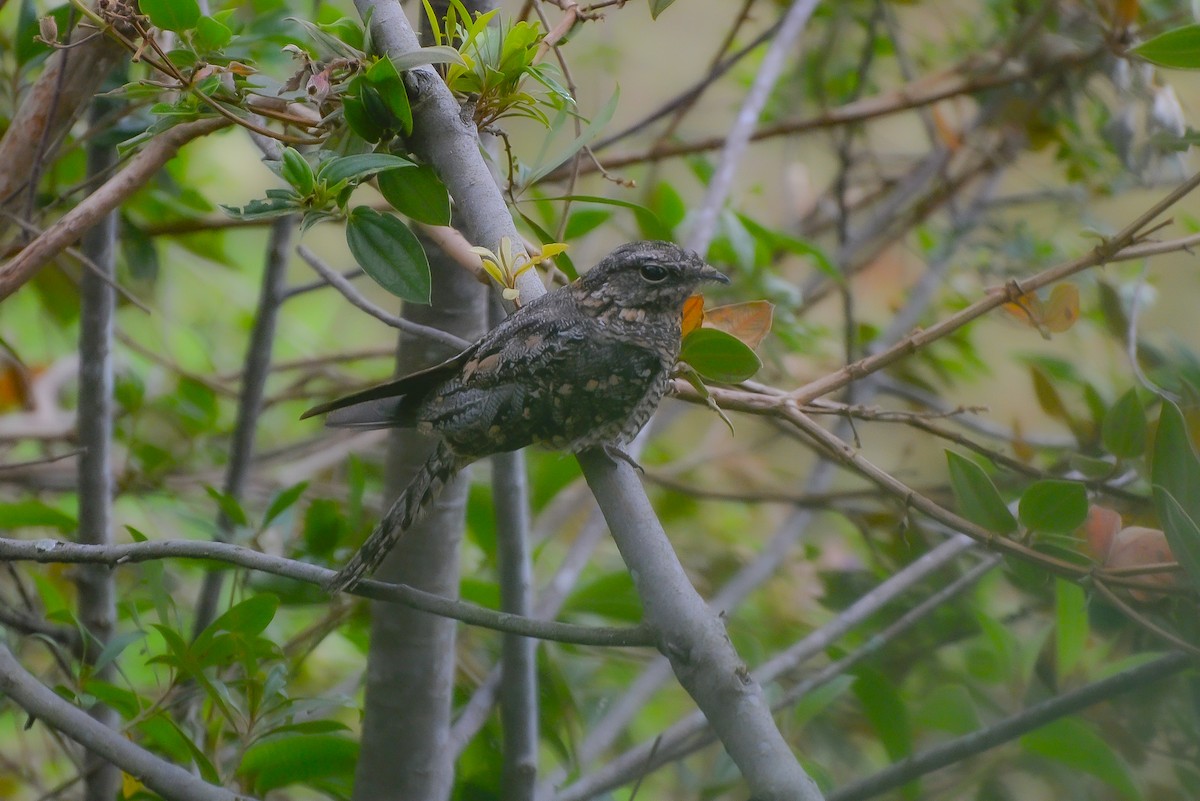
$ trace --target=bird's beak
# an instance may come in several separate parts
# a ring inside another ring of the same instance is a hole
[[[732,281],[725,275],[706,263],[700,268],[700,278],[704,280],[728,284]]]

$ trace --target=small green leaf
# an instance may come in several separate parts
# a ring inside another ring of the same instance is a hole
[[[77,528],[78,523],[75,518],[36,499],[10,503],[0,503],[0,530],[11,530],[25,527],[42,526],[55,528],[62,532],[68,532]]]
[[[207,493],[217,504],[222,514],[234,525],[243,526],[248,525],[248,519],[238,500],[232,496],[221,492],[214,487],[206,485],[205,489]]]
[[[1175,497],[1159,485],[1155,485],[1152,490],[1156,510],[1172,553],[1183,568],[1194,585],[1200,586],[1200,522],[1191,517]]]
[[[366,102],[361,94],[349,91],[342,96],[343,113],[347,123],[352,131],[368,143],[378,142],[386,132],[385,127],[379,123],[367,108]]]
[[[296,783],[305,783],[352,774],[358,755],[358,744],[350,738],[331,734],[297,734],[269,738],[247,748],[238,769],[238,774],[251,780],[253,792],[258,795]]]
[[[1200,24],[1192,24],[1161,33],[1131,50],[1146,60],[1163,67],[1185,69],[1200,69]]]
[[[563,608],[565,612],[600,616],[612,620],[636,623],[642,619],[642,606],[628,571],[622,570],[609,573],[579,587],[571,593]]]
[[[232,40],[232,32],[226,25],[210,16],[201,16],[196,25],[196,34],[193,41],[197,49],[203,52],[216,51],[226,46]]]
[[[1151,468],[1151,480],[1154,485],[1160,486],[1178,502],[1188,517],[1195,521],[1200,521],[1200,461],[1192,448],[1186,423],[1179,407],[1168,401],[1163,401],[1154,443]]]
[[[221,209],[234,218],[244,220],[262,220],[282,217],[297,212],[301,207],[301,200],[298,195],[291,197],[270,197],[266,199],[257,199],[240,208],[221,204]]]
[[[700,328],[688,334],[683,341],[679,358],[707,379],[722,383],[737,383],[749,379],[761,368],[762,362],[753,350],[735,337],[723,331],[709,328]]]
[[[898,760],[911,753],[912,741],[906,706],[895,686],[883,672],[870,668],[860,668],[853,672],[857,678],[852,689],[892,761]]]
[[[613,94],[605,105],[575,139],[570,142],[567,146],[554,155],[536,165],[523,180],[523,186],[530,186],[565,162],[598,137],[600,133],[610,120],[615,112],[619,98],[619,88]]]
[[[997,534],[1009,534],[1016,530],[1017,523],[990,479],[980,466],[956,453],[946,450],[951,485],[961,514],[970,521]]]
[[[196,641],[196,647],[199,648],[201,639],[223,631],[250,636],[261,634],[273,620],[278,607],[278,599],[275,595],[267,593],[253,596],[233,606],[213,621]]]
[[[293,505],[300,497],[308,486],[308,481],[303,481],[281,491],[273,500],[264,515],[262,526],[264,529],[281,514]]]
[[[385,171],[378,175],[377,180],[379,191],[393,208],[411,219],[431,225],[449,225],[451,210],[449,192],[431,165],[419,165],[414,169]]]
[[[412,132],[412,113],[406,89],[394,64],[389,58],[385,57],[380,59],[367,70],[366,79],[378,91],[403,133],[408,134]]]
[[[94,672],[98,673],[106,666],[120,655],[129,645],[142,639],[146,636],[146,632],[134,630],[115,634],[109,639],[91,667]]]
[[[286,147],[283,151],[280,167],[280,176],[295,189],[301,197],[306,197],[314,192],[315,186],[315,177],[313,169],[307,160],[297,151],[291,147]]]
[[[337,503],[331,499],[317,498],[310,503],[305,512],[303,526],[303,538],[307,553],[316,556],[329,556],[337,546],[347,525],[346,519]]]
[[[393,58],[392,60],[397,70],[401,72],[422,66],[441,63],[467,65],[459,51],[452,47],[444,45],[434,45],[403,53]]]
[[[1083,588],[1073,582],[1058,577],[1055,581],[1056,599],[1056,671],[1060,680],[1067,676],[1076,668],[1084,651],[1089,630],[1086,595]]]
[[[1082,525],[1087,516],[1088,501],[1085,487],[1079,483],[1057,480],[1043,480],[1035,483],[1023,492],[1019,504],[1019,518],[1022,524],[1033,531],[1055,533],[1072,531]]]
[[[428,261],[418,239],[400,220],[391,215],[381,214],[365,206],[358,206],[350,213],[346,229],[347,242],[357,262],[370,277],[391,293],[405,300],[425,304],[430,304],[431,279]]]
[[[1141,455],[1145,448],[1147,439],[1147,429],[1144,409],[1135,389],[1131,388],[1104,415],[1102,427],[1102,440],[1109,453],[1122,458],[1134,458]]]
[[[195,28],[201,16],[200,10],[197,0],[144,0],[139,4],[141,13],[147,15],[156,27],[177,32],[182,32]]]
[[[649,7],[652,19],[657,19],[659,15],[663,13],[667,8],[673,4],[676,0],[649,0]]]
[[[316,174],[317,179],[331,187],[343,181],[357,183],[375,174],[390,170],[417,166],[411,161],[402,157],[384,153],[367,153],[330,159],[321,165]]]

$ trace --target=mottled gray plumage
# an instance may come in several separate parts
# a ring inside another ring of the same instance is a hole
[[[311,409],[304,416],[328,413],[327,425],[356,428],[409,427],[440,436],[439,446],[351,561],[326,586],[332,593],[350,588],[375,569],[402,534],[451,477],[469,463],[488,455],[534,445],[574,452],[597,446],[619,446],[631,440],[651,416],[666,390],[680,348],[682,304],[706,281],[729,281],[697,256],[670,243],[649,241],[621,245],[579,280],[542,296],[519,309],[465,351],[437,366]]]

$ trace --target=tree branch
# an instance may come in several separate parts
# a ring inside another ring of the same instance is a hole
[[[192,559],[217,561],[320,586],[334,575],[335,571],[305,562],[271,555],[229,543],[180,540],[162,540],[104,546],[81,545],[53,539],[23,540],[0,538],[0,561],[27,561],[49,564],[104,564],[112,566],[166,559]],[[541,639],[585,645],[637,647],[651,645],[656,641],[645,625],[634,627],[594,627],[535,620],[498,612],[460,601],[451,600],[405,585],[369,580],[360,583],[350,594],[405,606],[428,613],[495,630]]]
[[[45,686],[21,666],[7,646],[0,642],[0,694],[16,703],[34,719],[40,720],[113,763],[168,801],[251,801],[249,797],[207,783],[177,765],[167,762],[125,738],[121,733],[102,724]]]
[[[1153,661],[1124,671],[1108,678],[1051,699],[1010,717],[994,725],[935,747],[896,763],[868,779],[848,785],[832,793],[827,801],[860,801],[902,786],[923,775],[958,762],[1012,740],[1028,732],[1105,700],[1165,679],[1193,665],[1192,658],[1183,653],[1171,653]]]
[[[228,121],[216,117],[201,119],[175,126],[151,140],[131,159],[127,165],[31,242],[0,268],[0,301],[11,295],[35,274],[37,270],[78,239],[87,230],[141,187],[169,161],[186,142],[218,130],[228,125]]]

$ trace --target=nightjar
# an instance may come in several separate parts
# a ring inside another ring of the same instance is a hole
[[[683,304],[704,282],[729,280],[695,254],[668,242],[646,241],[621,245],[580,278],[521,307],[462,353],[436,366],[310,409],[303,417],[328,413],[327,426],[354,428],[412,427],[439,437],[439,445],[356,554],[325,586],[334,593],[351,588],[374,570],[422,510],[460,469],[479,458],[532,445],[573,452],[593,447],[617,448],[631,440],[649,419],[665,393],[680,349]]]

